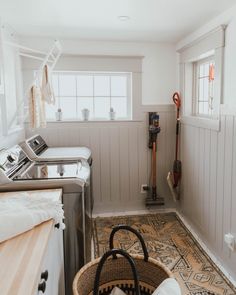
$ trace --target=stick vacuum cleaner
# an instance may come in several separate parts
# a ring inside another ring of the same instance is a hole
[[[148,195],[146,199],[146,205],[147,207],[151,206],[164,205],[164,199],[157,195],[156,180],[156,167],[157,163],[156,163],[157,143],[157,136],[159,132],[160,134],[159,119],[159,115],[154,112],[150,112],[149,115],[149,147],[152,151],[152,165],[151,182],[151,186],[148,190]]]

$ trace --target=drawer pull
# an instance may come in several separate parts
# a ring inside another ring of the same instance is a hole
[[[38,284],[38,291],[42,291],[40,292],[44,293],[46,289],[46,283],[44,280],[42,283]]]
[[[55,224],[55,228],[59,229],[60,227],[60,223],[56,223],[58,224]]]
[[[48,272],[46,269],[45,271],[41,273],[41,279],[44,279],[46,282],[48,279]]]

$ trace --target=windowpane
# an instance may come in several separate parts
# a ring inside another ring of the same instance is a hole
[[[199,79],[199,100],[204,100],[204,83],[203,79]]]
[[[75,119],[76,117],[76,97],[61,97],[60,100],[60,104],[62,111],[62,118],[65,119]]]
[[[204,98],[203,96],[204,100],[204,101],[208,101],[209,95],[209,81],[208,77],[206,78],[204,78]]]
[[[111,100],[111,108],[112,106],[116,114],[116,118],[124,118],[128,117],[127,114],[127,98],[125,97],[113,97]]]
[[[56,96],[60,95],[59,94],[59,90],[58,92],[59,88],[58,79],[58,75],[54,74],[52,76],[52,85],[55,97]]]
[[[60,75],[59,78],[59,95],[62,96],[76,96],[76,79],[74,75],[64,74],[66,75]]]
[[[204,75],[204,64],[201,64],[199,68],[199,77],[203,77]]]
[[[203,114],[204,112],[204,102],[199,102],[198,105],[198,112],[199,114]]]
[[[127,78],[124,76],[111,76],[111,96],[126,96],[127,92]]]
[[[77,95],[80,96],[93,96],[93,76],[84,75],[80,75],[78,76],[77,77]]]
[[[97,96],[110,96],[110,80],[109,76],[95,76],[94,79],[94,95]]]
[[[198,112],[199,114],[208,115],[210,114],[209,105],[209,103],[204,101],[205,102],[200,102],[198,103],[198,107],[199,111]]]
[[[86,108],[90,111],[89,119],[109,119],[109,115],[110,107],[113,107],[116,114],[116,118],[126,118],[131,116],[128,113],[128,93],[130,85],[127,83],[131,80],[128,78],[128,74],[122,73],[104,73],[104,74],[93,72],[90,73],[86,72],[54,72],[52,79],[52,85],[57,101],[55,106],[47,105],[46,103],[46,113],[47,119],[53,120],[57,119],[55,113],[60,107],[62,110],[62,119],[66,120],[71,119],[82,119],[82,110]]]
[[[46,118],[50,120],[56,120],[56,114],[55,114],[57,111],[58,110],[57,103],[54,104],[56,105],[50,105],[46,104]],[[57,101],[57,98],[56,99]]]
[[[207,115],[209,114],[209,103],[208,102],[204,102],[204,109],[203,113]]]
[[[95,112],[94,111],[95,118],[109,118],[110,104],[110,100],[109,98],[101,97],[96,97],[94,98]]]
[[[204,66],[204,75],[203,73],[204,77],[209,76],[209,63],[205,63]]]
[[[90,111],[89,116],[89,118],[92,118],[93,116],[93,97],[89,97],[83,98],[79,97],[81,98],[78,98],[78,117],[81,118],[82,118],[82,110],[86,108],[87,109]]]
[[[214,60],[211,59],[203,61],[199,61],[196,65],[197,65],[197,69],[196,74],[197,74],[196,87],[197,92],[196,95],[197,100],[196,105],[199,107],[197,108],[196,113],[204,115],[212,115],[213,113],[214,85]],[[213,69],[210,73],[210,68],[212,67],[213,64]]]

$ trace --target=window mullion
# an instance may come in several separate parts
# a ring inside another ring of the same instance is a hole
[[[78,96],[77,81],[77,75],[75,75],[75,79],[76,93],[76,118],[78,119],[79,118],[78,115],[78,108],[79,104],[78,100]]]
[[[95,86],[95,78],[93,74],[93,118],[95,118],[95,88],[94,90]]]
[[[109,109],[110,111],[112,106],[111,103],[111,74],[109,77],[109,86],[110,90],[109,88],[110,92],[109,90],[110,96],[109,100],[110,99]]]

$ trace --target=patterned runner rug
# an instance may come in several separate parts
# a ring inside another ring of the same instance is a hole
[[[111,230],[114,225],[123,224],[131,226],[139,231],[143,236],[150,256],[162,262],[173,272],[181,287],[183,295],[205,295],[209,294],[224,295],[236,295],[236,289],[224,276],[215,265],[208,257],[200,246],[195,240],[179,219],[175,213],[163,213],[159,214],[154,214],[130,216],[110,217],[102,218],[98,217],[94,219],[94,230],[95,252],[95,257],[99,257],[109,248],[108,243]],[[118,231],[115,236],[115,247],[124,249],[131,253],[135,253],[142,254],[141,247],[134,234],[126,231]]]

